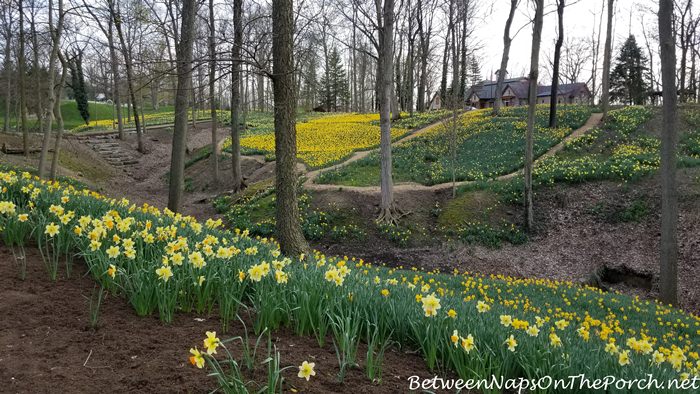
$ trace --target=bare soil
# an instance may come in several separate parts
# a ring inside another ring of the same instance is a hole
[[[217,315],[201,316],[185,313],[177,314],[172,324],[163,324],[155,317],[137,317],[124,298],[108,295],[101,306],[98,328],[89,328],[89,299],[94,295],[95,285],[81,262],[75,263],[72,278],[60,277],[55,283],[49,280],[37,249],[28,249],[28,278],[23,281],[18,278],[9,248],[0,246],[0,320],[0,391],[16,393],[54,393],[58,391],[69,393],[142,393],[209,392],[216,388],[215,381],[207,376],[208,371],[198,369],[188,363],[189,348],[201,344],[205,331],[221,331]],[[281,356],[281,367],[294,366],[284,372],[284,392],[333,393],[387,393],[408,392],[408,376],[432,377],[419,355],[392,348],[385,355],[383,382],[379,384],[371,382],[360,368],[350,369],[342,384],[336,379],[339,368],[330,337],[321,349],[314,338],[297,336],[286,328],[273,333],[272,340]],[[298,366],[305,360],[316,363],[316,375],[308,382],[296,376]],[[244,375],[259,384],[264,384],[266,377],[266,365]],[[243,334],[243,325],[233,325],[228,334],[218,334],[223,339]],[[259,350],[258,365],[267,356],[264,344]],[[365,348],[362,344],[358,352],[360,366],[364,363]],[[236,357],[240,357],[240,346],[234,345],[229,348]],[[256,338],[251,331],[250,340],[252,347]]]

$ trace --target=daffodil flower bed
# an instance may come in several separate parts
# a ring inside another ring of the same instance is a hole
[[[564,151],[573,153],[568,155],[555,155],[537,163],[533,172],[536,182],[547,184],[558,182],[576,183],[585,181],[605,179],[619,179],[627,181],[635,180],[652,173],[657,170],[660,164],[660,141],[655,137],[634,135],[641,125],[648,121],[652,114],[649,108],[638,106],[632,106],[610,111],[604,130],[597,129],[570,142]]]
[[[0,226],[3,236],[12,232],[13,239],[30,238],[81,255],[93,278],[111,292],[125,297],[139,315],[159,314],[166,323],[180,310],[207,314],[217,309],[225,329],[241,307],[253,309],[256,334],[288,325],[299,335],[314,335],[321,346],[331,334],[341,361],[348,368],[356,368],[355,354],[360,340],[371,344],[375,357],[388,342],[420,350],[429,368],[439,371],[452,370],[461,378],[496,376],[538,378],[546,375],[555,379],[581,373],[590,379],[613,375],[620,378],[642,378],[651,372],[656,379],[685,378],[700,374],[700,319],[666,305],[565,282],[482,275],[458,271],[445,273],[374,266],[357,259],[325,256],[320,253],[284,258],[273,240],[249,237],[247,232],[222,230],[218,221],[199,222],[192,218],[120,200],[10,171],[0,173]],[[197,365],[200,355],[192,354]]]
[[[314,117],[308,117],[297,123],[297,157],[307,165],[313,168],[325,167],[343,160],[356,151],[366,150],[378,146],[380,141],[379,114],[352,114],[345,113]],[[274,160],[274,126],[263,132],[247,133],[241,139],[241,149],[244,154],[264,154],[268,160]],[[435,114],[410,117],[402,121],[397,121],[391,132],[392,139],[400,138],[412,129],[429,124],[444,116],[444,111]],[[230,148],[230,138],[223,145],[224,149]]]
[[[392,157],[394,170],[393,174],[395,182],[414,182],[430,185],[452,181],[452,146],[456,146],[455,175],[457,181],[469,180],[473,181],[489,179],[517,170],[523,166],[526,125],[526,113],[524,108],[509,107],[504,109],[498,117],[493,117],[488,109],[471,111],[460,116],[457,131],[453,136],[451,129],[451,122],[446,121],[444,125],[406,143],[393,147]],[[590,108],[583,106],[562,106],[558,112],[559,128],[549,129],[545,123],[548,118],[548,109],[538,105],[534,151],[536,158],[561,141],[575,129],[583,125],[590,115]],[[338,169],[325,172],[319,176],[317,183],[350,185],[351,186],[370,186],[379,184],[379,154],[371,154],[370,156]]]

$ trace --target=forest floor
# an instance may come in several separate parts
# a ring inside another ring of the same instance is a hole
[[[380,196],[337,186],[328,189],[310,191],[312,207],[320,210],[329,209],[351,212],[355,220],[366,224],[367,236],[362,239],[323,239],[312,242],[312,247],[329,254],[353,256],[388,265],[432,269],[469,271],[487,274],[567,280],[580,283],[592,283],[633,295],[651,298],[657,293],[660,202],[658,177],[648,177],[634,183],[603,181],[574,185],[557,185],[537,190],[535,197],[536,229],[525,244],[493,247],[464,243],[436,235],[434,231],[440,223],[435,211],[448,206],[453,199],[450,189],[427,190],[406,188],[396,191],[396,203],[409,214],[403,220],[418,228],[420,242],[401,246],[387,239],[373,224]],[[62,175],[73,177],[115,198],[126,197],[136,203],[147,203],[161,207],[166,206],[171,137],[169,128],[151,128],[145,136],[147,154],[138,155],[138,162],[127,169],[111,165],[84,141],[73,138],[66,139],[61,157]],[[700,278],[693,274],[700,264],[700,168],[679,169],[679,271],[681,308],[700,314]],[[201,218],[218,216],[212,203],[216,197],[231,190],[229,156],[222,156],[220,162],[221,182],[215,186],[211,178],[211,160],[197,160],[198,155],[210,145],[210,129],[205,123],[188,132],[189,164],[186,173],[186,188],[182,213]],[[262,156],[243,156],[243,171],[249,185],[271,181],[274,174],[274,162],[266,162]],[[471,192],[459,208],[462,213],[487,210],[492,196]],[[614,213],[638,203],[645,209],[634,221],[616,221]],[[38,157],[32,154],[28,160],[20,156],[0,154],[0,162],[29,167],[34,167]],[[517,223],[522,212],[511,207],[496,213]],[[136,150],[135,136],[130,134],[126,141],[113,140],[125,149]],[[2,134],[2,139],[14,145],[19,144],[19,137]],[[223,127],[219,132],[220,140],[229,134]]]

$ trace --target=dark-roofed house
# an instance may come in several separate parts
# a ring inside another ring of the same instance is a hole
[[[528,104],[529,79],[525,77],[519,77],[505,80],[502,94],[503,106],[520,106]],[[492,108],[495,101],[497,81],[484,81],[470,88],[466,95],[467,105],[479,108]],[[591,97],[591,93],[585,83],[574,83],[570,84],[561,84],[558,89],[558,103],[565,104],[585,104],[589,102]],[[549,103],[551,99],[551,86],[540,86],[538,88],[538,93],[537,104],[543,104]]]
[[[578,82],[577,83],[565,84],[560,84],[558,87],[557,99],[559,104],[589,104],[591,97],[591,93],[586,84]],[[538,91],[537,104],[549,104],[551,101],[551,86],[540,86]]]

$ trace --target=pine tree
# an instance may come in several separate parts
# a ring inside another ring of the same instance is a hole
[[[320,81],[321,91],[321,101],[326,110],[331,111],[337,111],[348,107],[350,98],[349,82],[339,54],[337,48],[332,48],[329,54],[328,64],[329,70],[323,76]]]
[[[82,66],[82,53],[76,55],[70,66],[71,72],[71,85],[78,110],[84,122],[88,125],[90,118],[88,100]]]
[[[467,75],[469,86],[477,85],[482,81],[481,69],[478,60],[475,55],[470,55],[468,62],[468,75]]]
[[[622,47],[616,60],[616,64],[610,76],[610,91],[612,100],[621,101],[631,105],[632,104],[639,105],[644,104],[648,96],[648,85],[645,78],[647,70],[647,59],[643,54],[641,49],[637,44],[634,36],[630,35]]]

